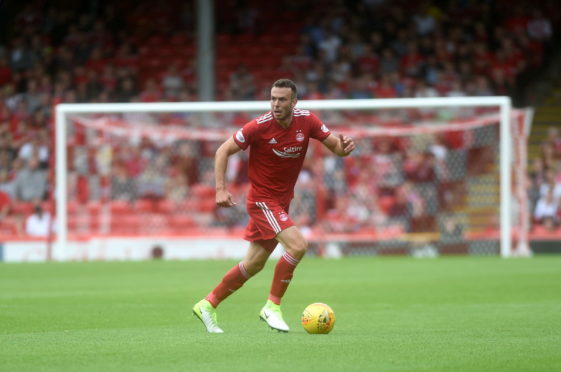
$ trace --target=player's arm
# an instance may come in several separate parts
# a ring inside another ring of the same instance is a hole
[[[225,177],[229,157],[234,154],[240,151],[241,149],[231,137],[223,143],[218,149],[215,154],[215,173],[216,195],[216,204],[221,207],[231,207],[237,204],[232,201],[232,196],[226,188]]]
[[[348,156],[355,148],[355,144],[352,138],[341,134],[337,136],[330,134],[322,143],[332,152],[337,155],[341,157]]]

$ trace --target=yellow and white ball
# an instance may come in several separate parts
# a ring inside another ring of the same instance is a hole
[[[332,330],[335,322],[335,316],[331,307],[323,303],[314,303],[307,306],[304,310],[301,319],[302,325],[307,332],[311,334],[327,334]]]

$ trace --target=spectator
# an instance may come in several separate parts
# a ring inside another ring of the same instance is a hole
[[[15,191],[16,199],[22,201],[39,201],[44,199],[47,188],[47,176],[45,171],[39,168],[40,163],[38,157],[34,155],[26,161],[24,167],[17,172],[15,179]]]
[[[2,192],[6,194],[10,199],[14,198],[16,193],[15,184],[14,180],[10,180],[8,171],[9,170],[0,168],[0,192]]]
[[[489,85],[489,83],[488,79],[484,76],[478,76],[475,81],[476,87],[475,95],[478,96],[490,96],[492,95],[492,91]]]
[[[123,200],[131,202],[136,200],[136,185],[134,179],[129,177],[125,167],[121,165],[115,165],[112,170],[111,179],[111,200]]]
[[[399,60],[395,56],[394,52],[391,49],[387,48],[383,50],[379,65],[379,74],[390,74],[398,71],[399,67]]]
[[[543,12],[539,9],[533,9],[532,14],[532,19],[529,20],[527,27],[528,33],[530,37],[536,40],[543,42],[548,42],[552,38],[553,32],[551,21],[543,15]]]
[[[10,214],[12,207],[12,199],[8,193],[2,190],[0,190],[0,224],[4,218]]]
[[[144,90],[140,93],[139,98],[141,102],[156,102],[161,100],[162,96],[161,92],[157,85],[155,79],[151,78],[146,81],[146,85]]]
[[[233,99],[242,100],[249,100],[253,99],[256,93],[256,89],[254,76],[249,70],[247,66],[243,64],[240,64],[235,71],[231,74],[230,79],[229,89],[231,93]]]
[[[551,144],[553,152],[553,157],[557,159],[561,160],[561,136],[557,127],[549,127],[547,133],[547,139],[546,141],[550,144]]]
[[[23,71],[27,70],[31,68],[35,65],[36,61],[35,56],[33,52],[26,44],[23,37],[16,37],[13,41],[11,50],[10,61],[11,66],[13,70],[18,71]]]
[[[184,86],[184,82],[181,76],[179,75],[177,67],[174,63],[169,68],[162,80],[162,86],[164,90],[165,95],[168,99],[172,99],[172,100],[177,98],[181,90]]]
[[[421,182],[421,183],[434,181],[435,177],[434,162],[434,155],[430,152],[426,154],[411,149],[407,154],[406,160],[404,161],[403,168],[407,179],[414,182]]]
[[[163,199],[166,193],[166,185],[168,182],[167,165],[167,160],[164,154],[160,154],[153,158],[139,176],[137,183],[138,196],[142,198]]]
[[[463,227],[453,214],[447,214],[442,217],[439,225],[441,234],[441,239],[445,242],[457,242],[463,240],[464,231]]]
[[[196,152],[193,148],[193,144],[187,142],[183,142],[178,145],[175,155],[172,160],[172,161],[176,168],[186,179],[188,185],[191,186],[199,181],[199,164],[198,160],[196,156]],[[239,174],[244,172],[237,172],[238,176]],[[235,169],[237,168],[231,167]]]
[[[24,160],[27,161],[34,156],[38,158],[40,167],[42,169],[47,169],[49,161],[49,149],[47,135],[46,131],[41,131],[31,135],[29,141],[26,141],[20,148],[18,156]]]
[[[137,95],[137,91],[134,83],[132,78],[128,77],[119,82],[117,90],[115,96],[115,100],[118,102],[131,102]]]
[[[551,219],[556,225],[558,221],[557,215],[558,209],[558,203],[559,199],[554,197],[554,189],[548,189],[545,195],[542,195],[538,201],[534,213],[534,218],[539,222],[543,223],[545,219]]]
[[[561,196],[561,182],[557,180],[557,176],[554,169],[547,169],[545,172],[545,178],[544,182],[540,187],[540,193],[541,197],[546,196],[551,190],[553,193],[553,198],[558,201]]]
[[[8,83],[11,82],[12,78],[12,71],[9,65],[8,64],[6,57],[0,57],[0,86],[3,86]]]
[[[186,178],[184,174],[177,170],[170,176],[166,185],[166,199],[176,204],[177,205],[181,203],[186,200],[188,195],[189,191]]]
[[[398,96],[397,91],[391,83],[391,76],[388,74],[383,74],[380,79],[379,83],[373,88],[373,96],[376,98],[395,98]]]
[[[31,215],[26,218],[25,223],[25,234],[35,237],[47,237],[49,233],[53,231],[53,222],[50,213],[44,210],[40,204],[36,204],[34,207],[34,211]]]
[[[323,39],[319,42],[318,47],[319,50],[325,53],[326,62],[331,63],[335,62],[338,56],[339,49],[342,43],[340,37],[336,34],[328,27],[323,29]]]
[[[417,35],[421,36],[425,36],[433,32],[436,26],[436,21],[432,14],[428,13],[428,7],[423,6],[420,12],[416,14],[413,18],[415,23]]]

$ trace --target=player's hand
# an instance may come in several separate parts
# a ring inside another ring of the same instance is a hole
[[[350,154],[355,148],[355,144],[352,138],[349,137],[341,134],[340,133],[339,137],[343,151],[346,155]]]
[[[226,190],[217,190],[216,193],[216,202],[217,206],[227,208],[228,208],[233,206],[237,204],[232,200],[232,195]]]

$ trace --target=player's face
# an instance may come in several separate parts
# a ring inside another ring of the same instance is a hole
[[[273,87],[271,90],[271,110],[275,119],[278,121],[285,121],[291,118],[293,108],[296,104],[296,100],[293,96],[291,88],[285,88]]]

